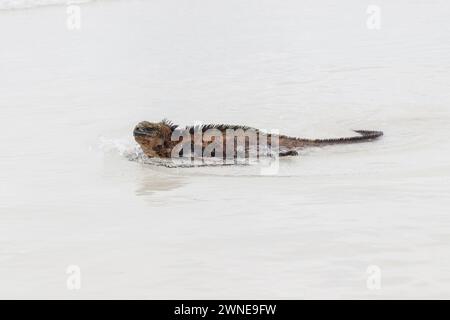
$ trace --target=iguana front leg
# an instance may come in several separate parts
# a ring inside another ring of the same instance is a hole
[[[295,150],[288,150],[284,151],[280,151],[279,154],[280,157],[289,156],[297,156],[300,154]]]

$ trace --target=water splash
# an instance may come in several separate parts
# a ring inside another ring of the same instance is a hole
[[[210,167],[246,166],[261,164],[261,161],[267,162],[268,161],[272,161],[276,158],[271,154],[266,157],[258,159],[236,159],[232,162],[226,161],[220,158],[194,158],[193,160],[186,158],[171,159],[151,158],[145,155],[140,146],[136,143],[126,139],[109,139],[104,137],[100,137],[99,142],[99,149],[106,153],[115,153],[125,158],[130,161],[156,166],[161,166],[169,168],[187,168]]]

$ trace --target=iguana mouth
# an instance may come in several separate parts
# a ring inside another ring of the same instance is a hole
[[[149,136],[151,135],[147,132],[139,128],[135,128],[133,132],[133,135],[136,137],[142,137]]]

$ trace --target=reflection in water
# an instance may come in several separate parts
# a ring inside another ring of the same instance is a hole
[[[148,170],[148,173],[146,174],[140,179],[139,184],[135,192],[137,196],[145,196],[152,195],[160,191],[168,191],[176,189],[182,186],[186,183],[181,176],[173,176],[161,174],[156,172],[152,170]]]

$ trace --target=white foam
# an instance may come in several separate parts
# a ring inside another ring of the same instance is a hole
[[[193,160],[185,158],[173,159],[164,159],[150,158],[146,156],[138,144],[126,139],[111,139],[103,137],[100,137],[98,147],[102,151],[106,153],[114,153],[131,161],[150,165],[161,166],[172,168],[208,167],[218,166],[243,165],[255,165],[260,163],[260,161],[270,161],[274,157],[271,155],[265,159],[246,159],[238,160],[234,163],[224,162],[223,159],[214,157],[210,158],[195,159]]]

